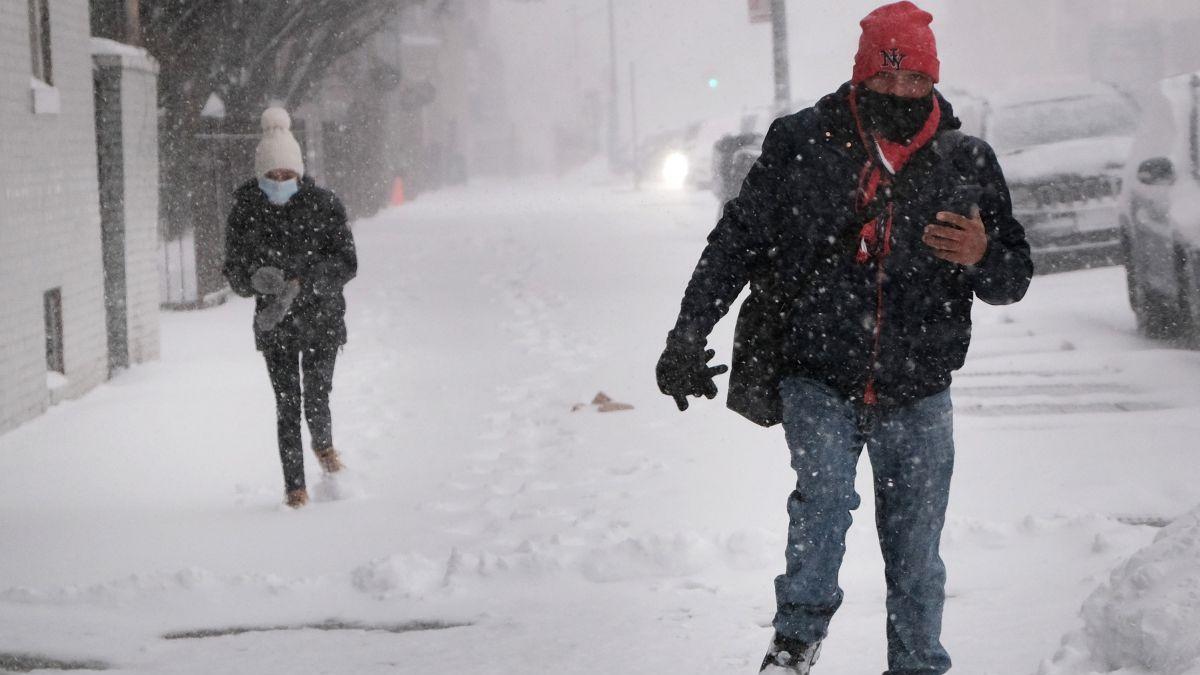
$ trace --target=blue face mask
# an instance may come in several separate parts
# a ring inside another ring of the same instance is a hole
[[[286,204],[299,190],[299,184],[297,179],[290,179],[286,181],[276,181],[261,176],[258,180],[258,185],[271,203],[278,206]]]

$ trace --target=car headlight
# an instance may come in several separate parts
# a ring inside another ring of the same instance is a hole
[[[672,152],[665,158],[662,168],[662,178],[664,183],[668,186],[674,188],[683,188],[690,171],[689,161],[686,155],[680,152]]]

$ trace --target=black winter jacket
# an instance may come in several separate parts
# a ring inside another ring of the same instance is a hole
[[[261,267],[275,267],[283,271],[286,279],[300,279],[301,290],[283,321],[274,330],[262,331],[255,327],[256,346],[261,351],[274,344],[299,349],[342,346],[347,340],[343,286],[355,277],[358,268],[355,247],[343,204],[331,191],[318,187],[311,179],[304,177],[298,193],[283,206],[275,206],[269,202],[255,180],[248,181],[236,190],[226,229],[224,273],[234,292],[243,297],[257,297],[256,310],[261,310],[270,299],[256,293],[251,284],[252,275]]]
[[[727,203],[688,285],[670,341],[702,343],[747,283],[752,287],[738,318],[728,402],[730,408],[765,427],[781,422],[778,385],[787,376],[803,376],[827,383],[852,400],[861,401],[871,378],[880,405],[901,405],[947,389],[953,371],[962,367],[970,340],[973,295],[993,305],[1021,300],[1034,273],[1023,228],[1012,216],[1010,196],[994,152],[984,141],[961,134],[950,104],[940,97],[943,121],[934,142],[917,152],[894,179],[895,227],[880,286],[875,261],[861,265],[854,260],[863,219],[854,209],[858,179],[867,157],[848,105],[849,84],[810,108],[774,121],[764,141],[762,155],[745,180],[739,195]],[[984,259],[970,268],[937,259],[921,240],[925,225],[936,222],[935,213],[949,209],[959,186],[976,186],[989,243]],[[882,326],[877,357],[873,356],[877,305],[882,296]]]

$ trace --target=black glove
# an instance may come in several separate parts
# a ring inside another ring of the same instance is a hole
[[[657,379],[661,392],[674,398],[680,411],[688,409],[688,396],[715,398],[719,391],[713,378],[728,371],[727,365],[708,366],[708,361],[715,357],[715,351],[711,349],[704,351],[702,345],[682,343],[668,346],[661,356],[656,368]]]
[[[255,271],[251,278],[251,286],[259,293],[263,295],[277,295],[284,292],[287,288],[288,284],[283,272],[279,269],[275,267],[266,266],[262,267]]]

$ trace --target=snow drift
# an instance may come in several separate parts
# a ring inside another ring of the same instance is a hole
[[[1150,545],[1135,554],[1114,571],[1108,583],[1097,589],[1082,607],[1083,629],[1067,636],[1055,657],[1041,666],[1040,675],[1092,675],[1096,673],[1118,673],[1122,675],[1200,675],[1200,506],[1163,530]]]

